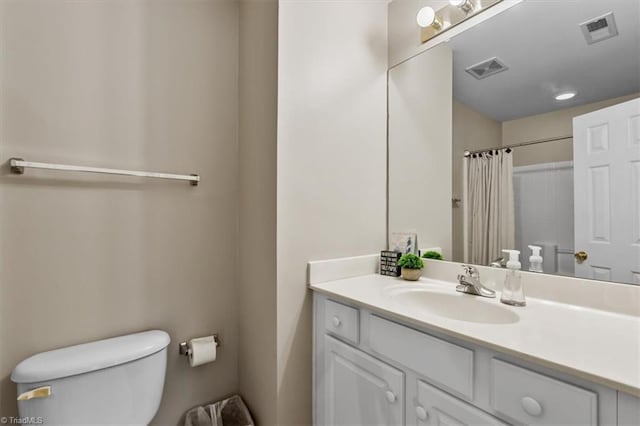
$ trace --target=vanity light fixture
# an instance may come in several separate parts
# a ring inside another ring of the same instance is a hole
[[[437,30],[442,29],[443,25],[442,21],[440,19],[436,14],[434,9],[427,6],[422,8],[418,11],[416,19],[419,26],[423,28],[431,27]]]
[[[424,43],[458,25],[476,15],[506,0],[448,0],[441,2],[435,2],[445,4],[435,8],[427,6],[421,8],[417,13],[416,19],[420,28],[420,40]],[[523,0],[513,0],[517,2]]]
[[[473,1],[471,0],[451,0],[449,1],[452,6],[457,7],[466,13],[473,11],[474,7]]]
[[[571,99],[576,96],[577,93],[575,92],[565,92],[558,94],[555,98],[556,100],[561,101],[567,100]]]

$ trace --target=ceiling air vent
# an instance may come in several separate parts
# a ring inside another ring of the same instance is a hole
[[[467,72],[477,79],[483,79],[503,71],[507,70],[508,68],[501,60],[496,57],[494,57],[487,60],[481,62],[477,64],[471,66],[465,69]]]
[[[588,44],[592,44],[618,35],[618,31],[616,25],[613,13],[612,12],[590,20],[579,25]]]

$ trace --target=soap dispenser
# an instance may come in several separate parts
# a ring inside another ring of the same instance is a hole
[[[521,282],[521,271],[520,273],[521,265],[519,258],[520,252],[517,250],[501,250],[509,255],[509,260],[506,265],[507,271],[502,293],[501,296],[501,302],[513,306],[525,306],[526,304]]]
[[[540,246],[530,245],[527,247],[533,252],[529,258],[529,272],[543,272],[543,259],[540,254],[542,248]]]

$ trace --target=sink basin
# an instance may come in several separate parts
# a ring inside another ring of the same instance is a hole
[[[497,299],[490,299],[458,293],[452,288],[451,292],[415,284],[417,285],[407,285],[395,286],[385,289],[384,295],[411,309],[424,310],[443,317],[461,321],[490,324],[511,324],[519,321],[519,316],[514,312],[498,304]]]

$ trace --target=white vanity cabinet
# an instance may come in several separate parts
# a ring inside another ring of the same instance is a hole
[[[618,424],[621,426],[636,426],[640,425],[640,399],[622,392],[618,393]]]
[[[465,426],[487,425],[496,426],[506,426],[507,424],[489,415],[481,410],[450,395],[423,381],[417,380],[417,386],[418,390],[415,407],[415,416],[416,420],[414,424],[420,425]]]
[[[598,410],[598,397],[597,393],[567,383],[494,358],[491,362],[491,380],[490,387],[492,408],[503,417],[510,419],[515,423],[550,425],[596,426],[598,422],[597,414]]]
[[[404,396],[404,376],[403,372],[329,336],[325,335],[325,382],[323,388],[325,394],[324,423],[334,425],[395,425],[403,423],[405,401]]]
[[[314,421],[316,425],[416,425],[474,425],[607,426],[640,424],[640,403],[637,398],[620,393],[613,389],[503,353],[440,333],[428,331],[426,327],[410,325],[357,305],[314,293]]]

